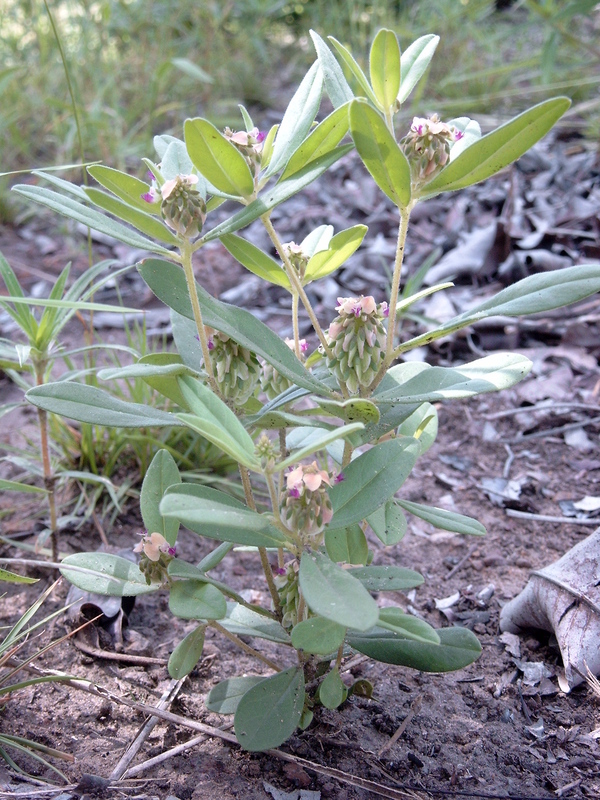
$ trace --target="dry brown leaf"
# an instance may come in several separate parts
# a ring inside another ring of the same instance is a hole
[[[566,684],[564,688],[568,691],[582,682],[587,668],[595,675],[600,675],[600,527],[595,532],[569,550],[563,557],[544,568],[533,573],[525,589],[502,609],[500,617],[500,629],[515,634],[527,629],[539,629],[553,632],[559,645],[565,669]]]

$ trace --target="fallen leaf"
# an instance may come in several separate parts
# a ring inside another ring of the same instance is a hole
[[[504,606],[500,615],[500,630],[518,634],[526,629],[539,629],[553,632],[559,645],[565,670],[565,680],[561,687],[568,692],[583,681],[587,666],[594,676],[600,674],[600,580],[600,528],[569,550],[563,557],[544,568],[533,573],[525,589],[515,598]]]
[[[582,500],[573,503],[573,506],[577,509],[588,512],[596,511],[600,509],[600,497],[586,495]]]

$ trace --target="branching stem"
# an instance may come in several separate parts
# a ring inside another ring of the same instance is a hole
[[[291,264],[288,257],[268,215],[267,213],[260,218],[274,245],[283,264],[287,275],[292,285],[293,292],[300,298],[306,310],[315,331],[327,356],[332,359],[332,353],[325,336],[310,302],[300,281],[298,274]]]

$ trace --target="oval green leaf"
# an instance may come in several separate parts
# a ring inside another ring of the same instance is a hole
[[[416,461],[419,451],[418,443],[415,439],[390,440],[377,445],[359,456],[344,469],[344,480],[332,487],[329,493],[333,507],[334,515],[330,523],[330,528],[344,528],[362,520],[375,511],[398,491],[410,473]]]
[[[169,596],[169,609],[175,616],[185,619],[218,620],[226,616],[227,609],[226,600],[222,593],[214,586],[203,581],[190,579],[192,580],[177,580],[172,584]]]
[[[150,533],[157,532],[162,534],[172,547],[175,543],[180,525],[176,519],[167,519],[160,514],[159,509],[160,502],[167,489],[172,485],[181,483],[181,478],[175,461],[169,452],[164,448],[157,452],[150,465],[143,480],[140,496],[140,509],[145,528]]]
[[[291,635],[292,645],[298,650],[302,650],[308,653],[320,655],[328,655],[337,651],[344,641],[346,628],[336,623],[318,616],[314,616],[298,623],[292,630]]]
[[[243,695],[250,689],[265,679],[264,676],[246,676],[230,678],[222,681],[212,688],[207,696],[205,701],[207,710],[222,714],[234,714]]]
[[[240,503],[222,492],[206,487],[189,484],[181,484],[170,487],[160,504],[160,513],[165,517],[177,519],[189,529],[201,535],[221,541],[258,547],[285,547],[288,543],[284,535],[269,522],[268,518],[250,510]]]
[[[430,34],[421,37],[414,42],[402,53],[401,60],[401,84],[397,99],[400,104],[405,101],[416,84],[421,78],[428,66],[439,42],[439,36]]]
[[[571,105],[571,101],[565,97],[558,97],[540,103],[524,112],[490,133],[474,142],[436,176],[421,192],[422,197],[447,191],[454,191],[484,180],[498,172],[519,158],[549,131]]]
[[[96,205],[121,220],[130,224],[141,232],[169,245],[177,245],[179,240],[162,222],[145,211],[134,208],[120,200],[92,187],[86,187],[85,192],[89,199]]]
[[[221,237],[221,242],[232,256],[251,272],[268,282],[290,290],[291,284],[281,264],[276,261],[257,247],[241,237],[234,234],[226,234]]]
[[[400,608],[394,607],[388,607],[380,609],[379,616],[378,627],[395,632],[406,638],[421,642],[429,643],[437,645],[441,642],[437,632],[427,623],[423,620],[405,613]]]
[[[409,640],[390,631],[378,628],[371,632],[354,634],[347,638],[353,648],[364,654],[381,662],[405,666],[425,672],[445,672],[460,669],[476,661],[481,654],[482,648],[475,635],[466,628],[453,627],[437,630],[440,640],[440,645],[422,643]]]
[[[347,108],[345,104],[335,110],[314,128],[294,152],[291,156],[281,176],[280,181],[286,180],[319,158],[333,151],[346,134],[349,126]]]
[[[309,607],[317,614],[341,626],[348,627],[363,631],[375,626],[378,618],[378,609],[374,600],[359,581],[332,561],[329,557],[322,554],[304,552],[301,557],[299,575],[299,584],[305,600]]]
[[[477,520],[467,516],[435,507],[426,506],[415,502],[398,499],[398,504],[408,512],[428,522],[438,528],[445,530],[463,534],[482,536],[486,534],[486,528]]]
[[[339,268],[360,246],[368,229],[363,225],[357,225],[333,236],[326,250],[320,250],[311,257],[306,267],[304,284],[327,276]]]
[[[370,77],[374,92],[382,108],[387,112],[395,103],[400,88],[401,74],[401,53],[397,37],[394,31],[387,29],[380,29],[373,40],[370,53]]]
[[[332,561],[346,564],[359,565],[365,565],[367,561],[369,553],[368,544],[365,535],[360,526],[356,524],[344,529],[327,529],[325,532],[325,545],[328,556]]]
[[[195,667],[202,656],[204,644],[206,625],[202,624],[189,633],[177,646],[173,651],[168,662],[168,671],[170,676],[175,680],[179,680],[189,674]]]
[[[367,169],[379,187],[395,205],[401,208],[407,206],[411,198],[411,176],[408,161],[379,113],[364,101],[354,100],[350,107],[350,130],[357,150]]]
[[[361,582],[365,588],[372,592],[387,591],[402,591],[420,586],[424,581],[423,577],[420,573],[406,568],[394,566],[367,566],[348,570],[351,574]]]
[[[111,427],[137,428],[144,427],[161,427],[181,424],[175,415],[145,405],[123,401],[98,388],[68,381],[50,383],[30,389],[25,396],[35,406],[79,421]]]
[[[310,130],[320,105],[323,85],[323,77],[318,62],[315,62],[304,77],[289,104],[278,128],[269,164],[263,177],[269,177],[284,168],[294,152],[302,143]]]
[[[324,707],[332,710],[337,708],[343,703],[347,696],[347,689],[342,681],[338,669],[332,669],[321,683],[319,687],[319,699]]]
[[[152,592],[160,589],[160,584],[156,583],[148,585],[137,564],[127,559],[107,553],[78,553],[66,557],[61,563],[60,573],[71,583],[86,592],[97,594],[121,597],[128,596],[135,596]]]
[[[303,670],[298,667],[291,667],[263,680],[248,690],[239,701],[234,720],[234,728],[236,737],[243,748],[255,752],[277,747],[289,738],[296,729],[301,717],[305,699],[305,686]]]
[[[227,140],[214,125],[207,120],[200,118],[186,120],[184,124],[184,134],[187,151],[192,162],[196,168],[215,188],[224,193],[241,197],[250,197],[254,191],[254,179],[244,157],[234,144]]]

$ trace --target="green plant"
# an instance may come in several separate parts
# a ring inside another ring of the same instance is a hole
[[[370,544],[394,545],[402,541],[408,512],[444,529],[477,536],[486,532],[478,520],[396,497],[418,459],[436,439],[436,402],[500,390],[518,382],[532,366],[526,357],[511,353],[495,354],[454,369],[397,360],[406,352],[493,315],[522,316],[575,302],[600,290],[600,265],[587,265],[529,277],[455,318],[404,341],[398,337],[398,320],[418,299],[445,286],[401,292],[403,254],[411,212],[417,202],[485,180],[515,160],[548,131],[570,105],[567,98],[548,99],[483,137],[477,123],[464,116],[445,123],[436,116],[415,119],[404,137],[397,139],[393,119],[427,68],[439,41],[435,35],[422,36],[401,54],[396,34],[383,28],[373,39],[368,78],[342,43],[312,34],[318,58],[301,82],[279,125],[262,134],[242,107],[245,130],[221,132],[205,118],[187,119],[184,142],[169,135],[155,138],[159,164],[143,159],[152,175],[149,183],[100,165],[88,169],[104,190],[59,184],[62,193],[43,187],[17,186],[18,194],[156,254],[137,266],[152,291],[171,308],[177,353],[154,354],[129,367],[98,373],[109,380],[140,376],[175,404],[173,413],[123,401],[95,387],[68,381],[33,388],[26,395],[38,407],[98,425],[185,427],[197,432],[238,462],[245,503],[218,489],[183,482],[172,456],[163,450],[156,455],[141,486],[141,510],[146,530],[135,550],[141,554],[139,566],[109,554],[76,554],[63,560],[62,573],[75,584],[92,592],[130,596],[168,588],[171,613],[199,624],[173,651],[168,668],[174,678],[188,674],[200,657],[207,627],[213,628],[275,673],[228,679],[213,689],[206,700],[210,709],[233,714],[238,742],[251,751],[278,746],[298,728],[307,728],[317,707],[338,708],[352,692],[370,693],[365,681],[347,687],[339,671],[345,655],[356,650],[382,662],[436,672],[461,668],[478,658],[481,648],[473,633],[457,626],[438,630],[395,607],[379,608],[370,592],[408,589],[423,582],[419,573],[397,566],[378,566]],[[339,298],[336,316],[324,327],[313,310],[305,287],[339,268],[359,247],[368,230],[361,224],[335,234],[331,226],[321,225],[298,244],[279,240],[270,212],[320,176],[354,146],[374,181],[399,211],[398,241],[388,302],[377,303],[373,297]],[[191,255],[217,239],[249,270],[291,293],[293,338],[287,343],[247,311],[220,302],[195,282]],[[209,574],[236,545],[256,551],[270,597],[267,603],[251,603]],[[221,544],[195,567],[176,557],[179,524]],[[237,232],[259,218],[279,258],[254,246]],[[206,219],[227,199],[239,204],[240,209],[205,232]],[[266,656],[246,641],[248,636],[280,644],[284,662]],[[313,324],[314,351],[299,335],[298,310],[301,303]],[[314,126],[324,86],[335,109]],[[349,131],[353,143],[340,144]]]
[[[20,660],[19,655],[33,634],[66,609],[63,608],[31,625],[32,619],[47,599],[57,584],[55,583],[47,588],[8,631],[0,642],[0,708],[7,703],[15,701],[15,695],[21,690],[30,686],[42,683],[60,682],[69,676],[52,675],[19,680],[17,676],[37,658],[59,644],[63,639],[55,641]],[[0,757],[17,772],[24,773],[9,753],[25,754],[40,762],[68,783],[67,777],[43,756],[48,756],[73,762],[74,758],[68,754],[46,746],[21,736],[0,732]],[[15,583],[35,583],[37,581],[0,568],[0,581]]]
[[[70,267],[66,266],[60,274],[47,299],[38,300],[26,297],[16,275],[4,257],[0,253],[0,273],[9,294],[0,297],[0,305],[11,317],[17,326],[23,342],[0,338],[0,366],[12,380],[26,392],[33,386],[39,386],[49,381],[56,360],[61,360],[70,369],[62,379],[93,372],[94,368],[74,369],[70,359],[78,354],[86,355],[96,347],[92,344],[72,349],[63,348],[60,334],[76,313],[101,310],[122,313],[127,309],[87,302],[108,278],[102,276],[110,266],[109,262],[102,262],[88,270],[68,287]],[[56,481],[75,477],[100,483],[104,489],[111,482],[96,475],[77,475],[63,468],[58,476],[53,465],[49,420],[46,411],[38,408],[39,447],[42,469],[43,488],[19,481],[0,480],[0,488],[5,490],[43,493],[48,498],[49,524],[46,534],[42,534],[37,544],[42,545],[47,535],[52,538],[53,558],[58,558],[58,519],[56,497]],[[36,463],[28,464],[21,454],[18,458],[19,466],[27,466],[27,471],[35,475],[38,471]],[[9,413],[21,404],[16,403],[0,406],[0,413]],[[103,345],[108,350],[114,348],[127,349],[130,355],[137,355],[135,351],[116,345]],[[33,311],[34,305],[43,308],[41,313]]]

